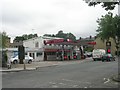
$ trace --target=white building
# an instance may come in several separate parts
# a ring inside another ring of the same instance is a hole
[[[44,37],[41,36],[39,37],[34,38],[27,40],[23,41],[23,45],[25,48],[26,49],[31,49],[31,52],[30,50],[26,53],[31,56],[36,60],[34,61],[41,61],[45,60],[46,56],[46,54],[43,52],[48,51],[49,53],[47,54],[47,60],[50,59],[51,60],[56,58],[56,52],[52,52],[55,50],[58,51],[56,50],[60,49],[60,46],[52,44],[46,44],[45,46],[45,40],[46,42],[50,40],[62,39],[63,38],[50,37],[42,36]]]

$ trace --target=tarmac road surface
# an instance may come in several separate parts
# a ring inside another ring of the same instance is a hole
[[[118,88],[118,83],[113,81],[112,80],[111,78],[112,76],[117,74],[118,72],[118,62],[117,60],[115,61],[108,62],[94,61],[91,59],[81,63],[80,61],[73,62],[73,61],[70,63],[64,63],[57,66],[50,67],[38,68],[37,70],[27,71],[15,72],[11,72],[3,74],[2,81],[2,87],[5,88]]]

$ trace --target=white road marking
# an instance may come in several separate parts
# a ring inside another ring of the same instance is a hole
[[[61,83],[58,84],[62,85],[66,85],[67,84]]]
[[[106,79],[107,78],[103,78],[104,82]]]
[[[108,77],[107,81],[104,82],[104,84],[108,83],[110,80]]]
[[[62,80],[70,82],[76,82],[81,83],[92,84],[89,82],[78,81],[67,79],[62,79]]]
[[[53,88],[58,88],[58,86],[56,85],[52,85]]]
[[[73,87],[78,87],[78,85],[73,85]]]
[[[55,85],[57,83],[51,82],[48,83]]]

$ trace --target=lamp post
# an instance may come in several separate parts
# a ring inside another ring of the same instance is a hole
[[[116,46],[117,52],[117,56],[119,56],[119,50],[118,52],[119,47],[119,43],[117,35],[115,38],[116,38]]]
[[[64,45],[62,45],[62,60],[64,60]]]

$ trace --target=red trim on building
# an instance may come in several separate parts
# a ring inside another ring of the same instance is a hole
[[[95,45],[96,45],[96,42],[89,42],[86,44]]]
[[[45,49],[45,52],[59,52],[63,50],[53,49]],[[70,52],[70,50],[64,49],[64,51],[69,52]]]

